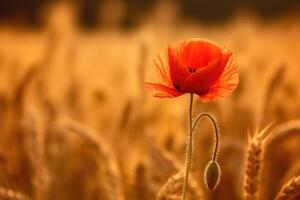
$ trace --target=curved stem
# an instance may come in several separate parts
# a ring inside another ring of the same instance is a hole
[[[217,155],[219,146],[219,136],[218,127],[215,119],[208,113],[203,113],[199,114],[194,122],[193,126],[192,127],[192,133],[196,127],[198,122],[202,117],[206,117],[210,119],[213,124],[215,132],[215,137],[216,139],[215,146],[213,154],[212,161],[215,162],[216,160]]]
[[[193,95],[191,92],[190,96],[189,113],[189,134],[187,146],[186,160],[185,171],[184,182],[182,196],[182,200],[185,200],[186,198],[186,193],[188,182],[190,167],[191,163],[193,140],[193,135],[192,130],[193,132],[192,117],[192,113],[193,99]]]

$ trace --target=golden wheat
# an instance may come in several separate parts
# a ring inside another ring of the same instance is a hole
[[[271,124],[259,132],[256,132],[251,138],[249,135],[247,153],[246,164],[246,168],[244,180],[244,195],[245,199],[250,200],[254,200],[258,199],[259,196],[260,184],[261,171],[263,162],[263,155],[264,145],[263,147],[264,140],[266,136],[266,133],[271,125]]]
[[[206,190],[203,181],[203,169],[209,154],[211,139],[209,134],[204,131],[199,136],[195,150],[197,157],[194,164],[188,191],[189,199],[208,199],[234,200],[242,199],[241,194],[247,199],[273,199],[277,194],[277,199],[299,198],[299,169],[300,97],[297,83],[299,71],[299,17],[295,16],[277,20],[270,24],[245,16],[239,16],[234,20],[223,26],[210,27],[180,20],[180,23],[168,24],[151,18],[151,22],[132,32],[123,32],[112,30],[98,30],[94,33],[85,33],[75,29],[71,31],[64,28],[66,12],[62,6],[62,17],[55,21],[57,26],[47,26],[44,31],[18,30],[9,26],[0,27],[0,186],[0,199],[73,200],[81,199],[124,200],[180,199],[182,188],[182,164],[186,129],[185,96],[171,101],[155,101],[145,93],[143,81],[147,59],[169,41],[186,38],[192,35],[199,35],[217,40],[232,49],[239,60],[241,76],[239,88],[232,96],[221,101],[206,104],[198,103],[195,109],[202,112],[210,111],[217,114],[224,130],[219,159],[222,171],[219,187],[212,192]],[[243,173],[243,146],[245,139],[244,130],[273,120],[279,123],[266,139],[262,133],[258,133],[249,138],[245,169]],[[274,165],[275,162],[281,161],[282,155],[277,155],[279,149],[284,149],[282,163]],[[279,183],[286,182],[291,176],[295,176],[279,190]],[[164,10],[163,16],[167,15],[170,10]],[[244,188],[240,187],[244,177]]]
[[[30,199],[23,194],[17,191],[9,189],[2,187],[0,187],[0,197],[3,198],[11,200],[28,200]]]
[[[257,199],[258,194],[259,190],[259,183],[260,173],[262,162],[262,142],[260,138],[255,137],[250,139],[250,141],[248,145],[247,155],[246,172],[245,182],[244,183],[245,199],[249,200],[253,200]]]
[[[299,199],[300,195],[300,176],[295,176],[297,177],[294,177],[289,181],[283,185],[280,191],[276,197],[276,200],[291,200],[296,198],[297,196]]]
[[[269,146],[274,145],[281,141],[285,138],[288,138],[294,135],[299,135],[300,133],[300,121],[299,119],[295,119],[282,124],[278,125],[266,139],[266,146]]]
[[[148,188],[149,188],[148,184],[150,180],[149,181],[149,176],[147,172],[146,165],[143,163],[141,163],[137,165],[135,172],[135,178],[133,186],[135,189],[135,194],[134,196],[136,200],[141,199],[147,200],[150,199]]]
[[[94,131],[90,129],[85,127],[79,123],[72,120],[66,119],[62,119],[57,122],[57,126],[64,129],[68,130],[76,134],[81,138],[89,143],[92,147],[97,149],[99,158],[97,163],[99,168],[100,184],[102,190],[101,193],[105,199],[110,200],[120,200],[124,199],[123,190],[120,185],[120,176],[118,167],[115,158],[110,149],[104,142],[101,138],[97,137],[98,134],[94,133]]]
[[[157,200],[179,200],[181,197],[182,190],[183,188],[184,170],[182,170],[177,173],[169,178],[168,180],[160,190],[157,196]],[[199,186],[196,181],[192,178],[191,178],[189,182],[188,197],[189,199],[193,200],[197,200],[202,199],[202,194]]]

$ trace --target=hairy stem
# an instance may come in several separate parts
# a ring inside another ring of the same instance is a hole
[[[189,134],[187,146],[186,159],[185,172],[183,188],[182,196],[182,200],[185,200],[186,198],[186,193],[188,182],[190,168],[192,155],[192,149],[193,143],[192,145],[193,139],[193,134],[192,117],[192,113],[193,99],[193,95],[191,92],[190,96],[189,113]]]
[[[196,127],[198,122],[202,117],[206,117],[211,120],[212,123],[214,127],[215,135],[215,144],[212,160],[214,163],[216,160],[217,155],[219,146],[219,136],[218,127],[216,121],[212,115],[208,113],[202,113],[200,114],[199,114],[193,124],[192,128],[192,132],[194,131]]]
[[[183,188],[182,196],[182,200],[186,199],[187,188],[188,182],[192,159],[193,143],[194,131],[199,121],[202,117],[206,117],[211,120],[212,123],[214,127],[215,137],[215,145],[212,158],[212,162],[216,162],[218,150],[219,148],[219,134],[218,127],[216,121],[213,116],[208,113],[202,113],[198,115],[194,122],[193,123],[192,116],[193,99],[193,95],[192,93],[190,97],[189,112],[189,135],[187,145],[186,157],[185,172]]]

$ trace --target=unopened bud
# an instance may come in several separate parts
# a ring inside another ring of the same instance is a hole
[[[221,171],[219,164],[215,161],[210,161],[207,165],[205,169],[204,176],[204,181],[207,188],[211,191],[215,189],[219,182],[220,181]]]

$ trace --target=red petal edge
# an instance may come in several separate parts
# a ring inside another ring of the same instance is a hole
[[[153,91],[153,93],[154,97],[165,98],[170,98],[177,97],[181,95],[183,95],[184,94],[178,91],[174,88],[169,87],[162,84],[154,83],[152,83],[146,82],[146,88]]]
[[[206,102],[216,100],[222,97],[228,96],[230,94],[235,90],[239,82],[239,77],[238,70],[237,61],[231,56],[223,72],[220,77],[213,86],[212,86],[207,94],[199,96],[201,101]]]

